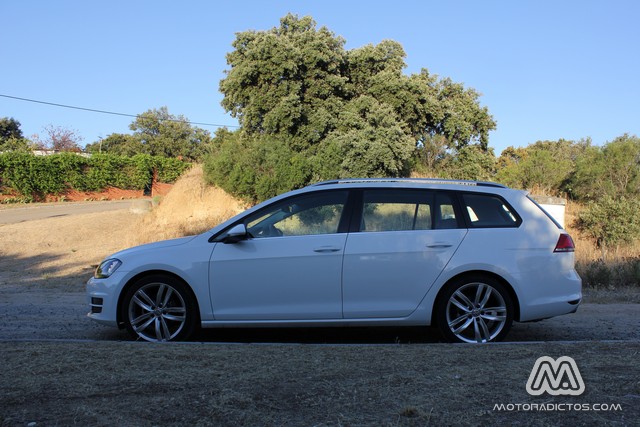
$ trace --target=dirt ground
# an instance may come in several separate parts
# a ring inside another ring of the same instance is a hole
[[[0,422],[4,425],[121,425],[144,426],[171,425],[490,425],[636,425],[640,416],[640,372],[638,343],[566,343],[510,344],[482,346],[437,344],[387,345],[172,344],[166,345],[108,342],[4,342],[1,352],[4,367],[0,372]],[[582,396],[529,396],[525,386],[536,359],[542,355],[554,357],[569,355],[575,359],[586,387]]]
[[[47,219],[0,226],[0,389],[0,424],[5,425],[344,425],[570,425],[636,425],[640,416],[640,306],[613,299],[616,304],[598,304],[599,293],[591,293],[577,314],[530,324],[515,324],[508,343],[483,346],[440,344],[438,335],[420,328],[327,330],[231,330],[202,332],[195,343],[159,345],[129,341],[124,333],[92,323],[85,316],[84,285],[94,266],[107,254],[136,243],[138,226],[149,220],[126,210]],[[524,388],[535,361],[539,356],[564,356],[574,357],[587,387],[583,396],[530,396]],[[620,405],[619,411],[589,410],[604,405]],[[495,409],[501,403],[514,410]]]

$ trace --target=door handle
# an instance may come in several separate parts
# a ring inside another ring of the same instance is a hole
[[[336,252],[340,251],[340,248],[327,246],[322,246],[324,247],[319,247],[314,249],[314,252],[321,253],[329,253]]]
[[[437,249],[448,248],[452,246],[451,244],[447,244],[441,243],[443,244],[439,244],[427,245],[427,248],[433,249]]]

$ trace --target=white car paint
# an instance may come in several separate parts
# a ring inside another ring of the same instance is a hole
[[[180,278],[189,286],[196,298],[202,327],[302,325],[428,325],[432,322],[435,304],[440,291],[451,279],[469,272],[485,272],[498,276],[513,290],[517,312],[515,320],[529,321],[575,312],[581,297],[581,281],[574,269],[574,252],[556,253],[554,249],[562,230],[520,191],[498,187],[475,186],[471,183],[450,183],[404,180],[357,180],[312,186],[276,197],[253,208],[198,236],[140,246],[112,254],[123,263],[109,278],[91,278],[87,285],[88,302],[101,300],[100,309],[87,314],[92,319],[103,324],[123,326],[118,309],[122,293],[135,279],[151,271],[168,273]],[[212,239],[250,215],[276,202],[321,190],[404,189],[496,194],[508,202],[522,218],[522,224],[512,228],[469,228],[376,232],[368,233],[351,230],[331,234],[253,238],[235,243],[223,243]]]

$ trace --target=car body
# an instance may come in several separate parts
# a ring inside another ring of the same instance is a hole
[[[504,339],[513,321],[532,321],[575,312],[581,300],[581,280],[575,270],[572,238],[525,193],[493,183],[420,179],[353,179],[323,182],[290,192],[261,203],[200,235],[138,246],[112,255],[102,262],[87,285],[90,318],[98,322],[127,329],[134,337],[152,341],[187,339],[197,327],[360,326],[437,325],[448,342],[488,342]]]

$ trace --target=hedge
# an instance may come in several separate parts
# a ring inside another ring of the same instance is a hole
[[[61,153],[48,156],[37,156],[31,153],[19,152],[0,153],[0,190],[4,193],[17,193],[23,196],[38,200],[49,194],[59,194],[71,189],[82,191],[99,191],[109,187],[141,190],[151,186],[155,172],[157,181],[165,183],[172,183],[185,171],[189,163],[176,159],[141,154],[132,157],[108,154],[95,154],[90,157],[85,157],[72,153]]]

